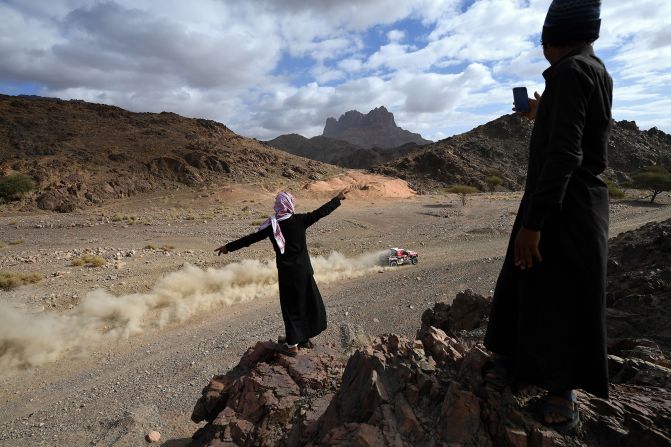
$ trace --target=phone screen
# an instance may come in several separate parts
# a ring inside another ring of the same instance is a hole
[[[526,87],[514,87],[513,91],[515,110],[517,112],[528,112],[530,111],[528,95]]]

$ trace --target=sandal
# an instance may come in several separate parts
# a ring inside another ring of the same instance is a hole
[[[501,356],[495,356],[485,367],[485,372],[484,381],[487,383],[492,385],[497,388],[504,388],[514,383],[514,378],[510,371],[510,360]]]
[[[313,342],[309,339],[306,341],[298,343],[298,347],[302,349],[313,349],[315,346]],[[279,335],[281,336],[278,336],[278,343],[286,343],[286,338],[287,337]]]
[[[574,429],[578,424],[580,420],[580,413],[577,401],[577,396],[573,390],[563,394],[552,394],[547,396],[542,406],[542,423],[548,427],[560,432],[566,432]],[[571,404],[570,407],[564,404],[552,402],[548,399],[552,397],[559,398]],[[566,419],[562,422],[547,422],[548,418],[554,415]]]
[[[298,346],[292,347],[285,343],[276,343],[273,348],[277,353],[288,356],[292,357],[296,357],[298,353],[299,349]]]
[[[298,344],[298,347],[302,349],[314,349],[315,346],[313,342],[309,339],[306,341],[302,342]]]

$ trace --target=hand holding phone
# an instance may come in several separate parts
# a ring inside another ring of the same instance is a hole
[[[529,99],[526,87],[514,87],[513,90],[514,101],[515,111],[524,113],[532,111],[529,104]]]
[[[528,119],[533,120],[535,119],[537,110],[542,96],[538,92],[534,92],[534,98],[527,98],[528,93],[525,87],[518,87],[513,89],[515,107],[512,109],[520,115]]]

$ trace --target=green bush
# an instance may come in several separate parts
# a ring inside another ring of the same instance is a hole
[[[639,172],[633,175],[631,184],[635,189],[646,190],[650,190],[652,193],[650,203],[653,203],[658,194],[664,191],[671,191],[671,174],[664,168],[660,166],[651,166],[643,169]]]
[[[35,185],[33,181],[29,176],[22,174],[11,174],[11,175],[0,177],[0,199],[9,200],[19,200],[23,194],[30,192],[35,189]]]
[[[489,186],[490,190],[494,191],[498,185],[499,187],[503,182],[502,178],[497,175],[491,175],[487,177],[486,177],[485,181],[488,186]]]
[[[620,199],[625,197],[625,195],[624,191],[617,186],[614,182],[607,180],[606,183],[608,188],[609,196],[612,199]]]
[[[461,195],[462,205],[466,205],[466,195],[476,193],[480,191],[476,188],[468,185],[452,185],[447,188],[447,192],[453,193]]]

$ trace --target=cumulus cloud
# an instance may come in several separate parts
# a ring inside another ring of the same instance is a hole
[[[394,112],[399,124],[434,140],[473,127],[510,110],[511,86],[526,85],[530,91],[543,89],[541,73],[548,66],[537,43],[550,0],[386,0],[262,0],[251,2],[223,2],[219,0],[200,0],[196,3],[168,0],[159,3],[148,0],[54,0],[46,3],[36,0],[6,0],[0,3],[0,90],[15,91],[25,84],[35,86],[39,94],[113,104],[136,111],[167,111],[219,120],[243,135],[266,139],[294,131],[309,136],[321,133],[325,119],[355,109],[365,112],[382,104]],[[671,92],[671,33],[664,17],[671,17],[671,3],[665,0],[643,0],[632,2],[603,2],[602,38],[595,45],[615,78],[615,118],[641,120],[643,126],[656,125],[671,132],[666,116],[651,107],[662,105]]]

